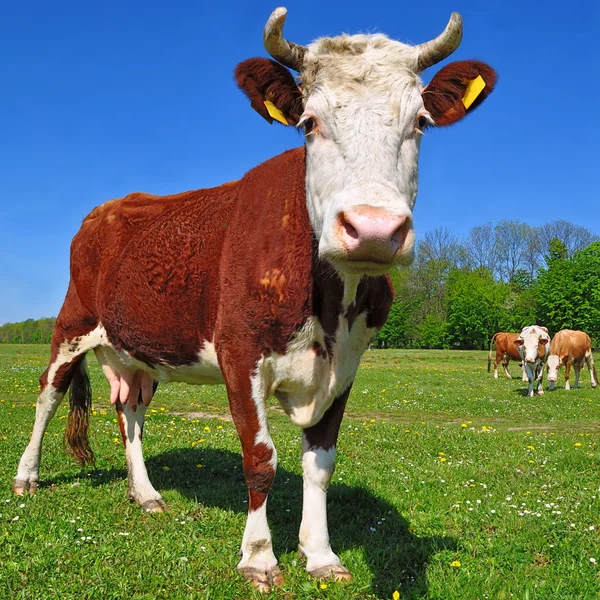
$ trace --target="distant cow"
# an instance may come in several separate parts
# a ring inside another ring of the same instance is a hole
[[[548,356],[550,337],[546,328],[535,325],[523,328],[514,343],[517,347],[526,372],[529,384],[528,393],[529,398],[534,396],[534,382],[537,381],[538,385],[537,393],[543,396],[543,387],[542,387],[544,367]]]
[[[303,507],[298,542],[309,572],[316,577],[351,578],[329,543],[326,493],[333,472],[340,424],[362,354],[386,320],[394,295],[387,272],[395,266],[412,262],[414,242],[413,213],[417,190],[419,149],[423,131],[430,125],[451,125],[482,103],[495,84],[495,71],[477,60],[447,64],[424,88],[418,73],[451,55],[462,38],[462,18],[454,12],[443,34],[419,46],[408,46],[379,34],[322,38],[305,48],[282,37],[286,10],[279,7],[269,18],[264,33],[264,45],[277,62],[264,58],[249,59],[236,67],[236,79],[255,110],[268,121],[279,120],[303,130],[305,145],[259,165],[240,180],[211,188],[162,197],[139,193],[101,205],[90,213],[71,244],[71,281],[53,333],[49,366],[42,377],[32,438],[21,459],[13,488],[18,495],[38,487],[41,446],[47,425],[69,386],[72,392],[67,438],[75,456],[85,463],[93,457],[87,438],[91,398],[84,356],[93,349],[111,386],[111,401],[116,405],[127,461],[130,496],[146,510],[161,511],[166,506],[149,479],[142,453],[143,418],[153,393],[153,381],[177,381],[195,384],[224,383],[240,441],[249,501],[238,569],[262,591],[283,580],[272,546],[266,508],[277,465],[277,453],[268,429],[267,399],[275,396],[293,423],[302,429]],[[305,14],[307,24],[318,15]],[[299,71],[297,80],[286,67]]]
[[[585,332],[568,329],[564,329],[556,333],[551,342],[547,363],[548,371],[548,380],[550,384],[550,390],[554,389],[560,367],[565,365],[565,389],[570,390],[569,379],[571,364],[575,370],[575,381],[574,388],[578,387],[581,369],[586,363],[590,372],[591,382],[591,387],[596,388],[598,379],[593,358],[590,338]]]
[[[510,360],[518,361],[522,370],[522,381],[528,381],[527,375],[519,352],[515,342],[519,335],[518,333],[504,332],[497,332],[492,338],[490,342],[490,348],[488,358],[488,373],[490,372],[492,356],[492,350],[494,342],[496,343],[496,355],[494,363],[494,378],[498,380],[498,366],[501,361],[507,379],[513,379],[508,370],[508,365]]]

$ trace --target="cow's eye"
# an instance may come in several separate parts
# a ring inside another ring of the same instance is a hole
[[[306,117],[301,123],[302,128],[303,127],[305,134],[309,134],[314,130],[316,126],[316,122],[314,118],[310,117]]]
[[[422,115],[418,117],[417,122],[417,129],[421,132],[423,132],[428,125],[430,124],[429,120],[424,116]]]

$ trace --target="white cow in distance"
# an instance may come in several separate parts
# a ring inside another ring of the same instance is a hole
[[[547,328],[535,325],[524,327],[514,343],[517,347],[526,371],[529,385],[527,394],[530,398],[534,396],[534,381],[538,380],[538,387],[537,391],[538,395],[543,395],[543,387],[542,387],[544,367],[548,358],[550,337]]]
[[[558,371],[561,366],[565,365],[565,391],[570,389],[569,377],[571,365],[575,368],[575,381],[574,388],[578,388],[581,368],[587,363],[590,373],[592,389],[597,386],[598,376],[594,364],[590,337],[582,331],[564,329],[556,333],[551,342],[547,363],[548,369],[548,380],[550,384],[549,390],[553,390],[558,377]]]

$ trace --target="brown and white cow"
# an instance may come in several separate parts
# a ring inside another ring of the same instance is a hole
[[[565,365],[565,389],[570,390],[569,380],[571,365],[575,370],[575,381],[574,388],[578,388],[581,369],[586,363],[590,372],[592,389],[597,386],[598,378],[594,363],[590,337],[583,331],[564,329],[555,334],[550,343],[549,355],[547,361],[547,376],[550,383],[550,390],[554,389],[558,376],[558,371],[561,366]]]
[[[534,382],[538,381],[538,387],[537,391],[538,395],[543,395],[543,374],[549,350],[549,344],[550,338],[547,328],[535,325],[523,328],[514,343],[517,346],[520,357],[523,362],[529,384],[528,391],[528,397],[534,397]]]
[[[498,380],[498,366],[501,361],[507,379],[513,379],[508,370],[509,360],[519,361],[522,372],[522,381],[528,381],[524,365],[515,342],[519,336],[519,333],[505,332],[497,332],[491,339],[490,344],[490,348],[488,356],[488,373],[490,372],[491,366],[493,344],[496,343],[496,355],[494,363],[494,378]]]
[[[418,46],[405,45],[379,34],[320,38],[306,48],[284,40],[282,33],[286,10],[280,7],[269,17],[264,34],[266,48],[278,62],[260,58],[245,61],[236,68],[236,79],[256,110],[271,123],[274,117],[304,130],[306,146],[283,153],[251,170],[240,180],[217,187],[161,197],[138,192],[95,208],[85,219],[71,246],[71,281],[53,333],[50,363],[42,377],[32,438],[19,463],[13,489],[19,494],[38,488],[41,443],[47,424],[70,385],[72,392],[67,437],[73,453],[82,463],[93,459],[86,435],[91,398],[84,357],[93,349],[111,386],[111,401],[116,404],[127,460],[130,497],[147,510],[162,511],[165,503],[148,478],[141,449],[145,411],[153,396],[153,382],[224,383],[242,447],[243,466],[249,492],[249,509],[238,569],[262,591],[281,581],[266,516],[266,501],[276,471],[277,455],[268,429],[265,402],[274,395],[294,423],[303,429],[304,496],[299,546],[312,576],[346,579],[351,576],[330,547],[326,514],[326,492],[333,471],[339,427],[362,353],[386,319],[394,295],[386,271],[412,260],[414,240],[412,213],[417,193],[417,164],[422,133],[428,126],[453,124],[479,105],[495,86],[495,72],[478,60],[447,64],[424,89],[418,73],[449,56],[459,45],[462,35],[461,17],[455,13],[441,36]],[[299,85],[286,67],[299,71]]]

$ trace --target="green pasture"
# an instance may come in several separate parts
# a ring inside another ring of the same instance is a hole
[[[562,389],[529,399],[521,380],[494,380],[488,373],[484,351],[367,351],[353,389],[339,440],[337,465],[329,495],[329,518],[332,546],[355,577],[346,585],[309,579],[296,552],[301,510],[300,434],[273,402],[270,409],[272,434],[279,453],[279,469],[268,505],[274,547],[287,583],[266,598],[390,599],[395,598],[475,599],[496,598],[581,600],[600,596],[600,390],[591,390],[587,370],[582,374],[582,388],[568,392]],[[246,491],[241,468],[240,446],[228,413],[222,387],[161,386],[151,406],[143,440],[151,480],[171,507],[165,514],[146,514],[127,501],[125,464],[116,417],[107,402],[108,388],[92,356],[89,360],[94,396],[91,439],[97,466],[82,470],[61,449],[67,409],[66,403],[60,408],[46,435],[38,495],[13,498],[10,485],[33,423],[38,380],[50,352],[47,346],[0,345],[0,598],[21,599],[180,599],[241,599],[261,597],[235,571],[246,514]],[[516,378],[520,369],[512,362],[511,370]]]

